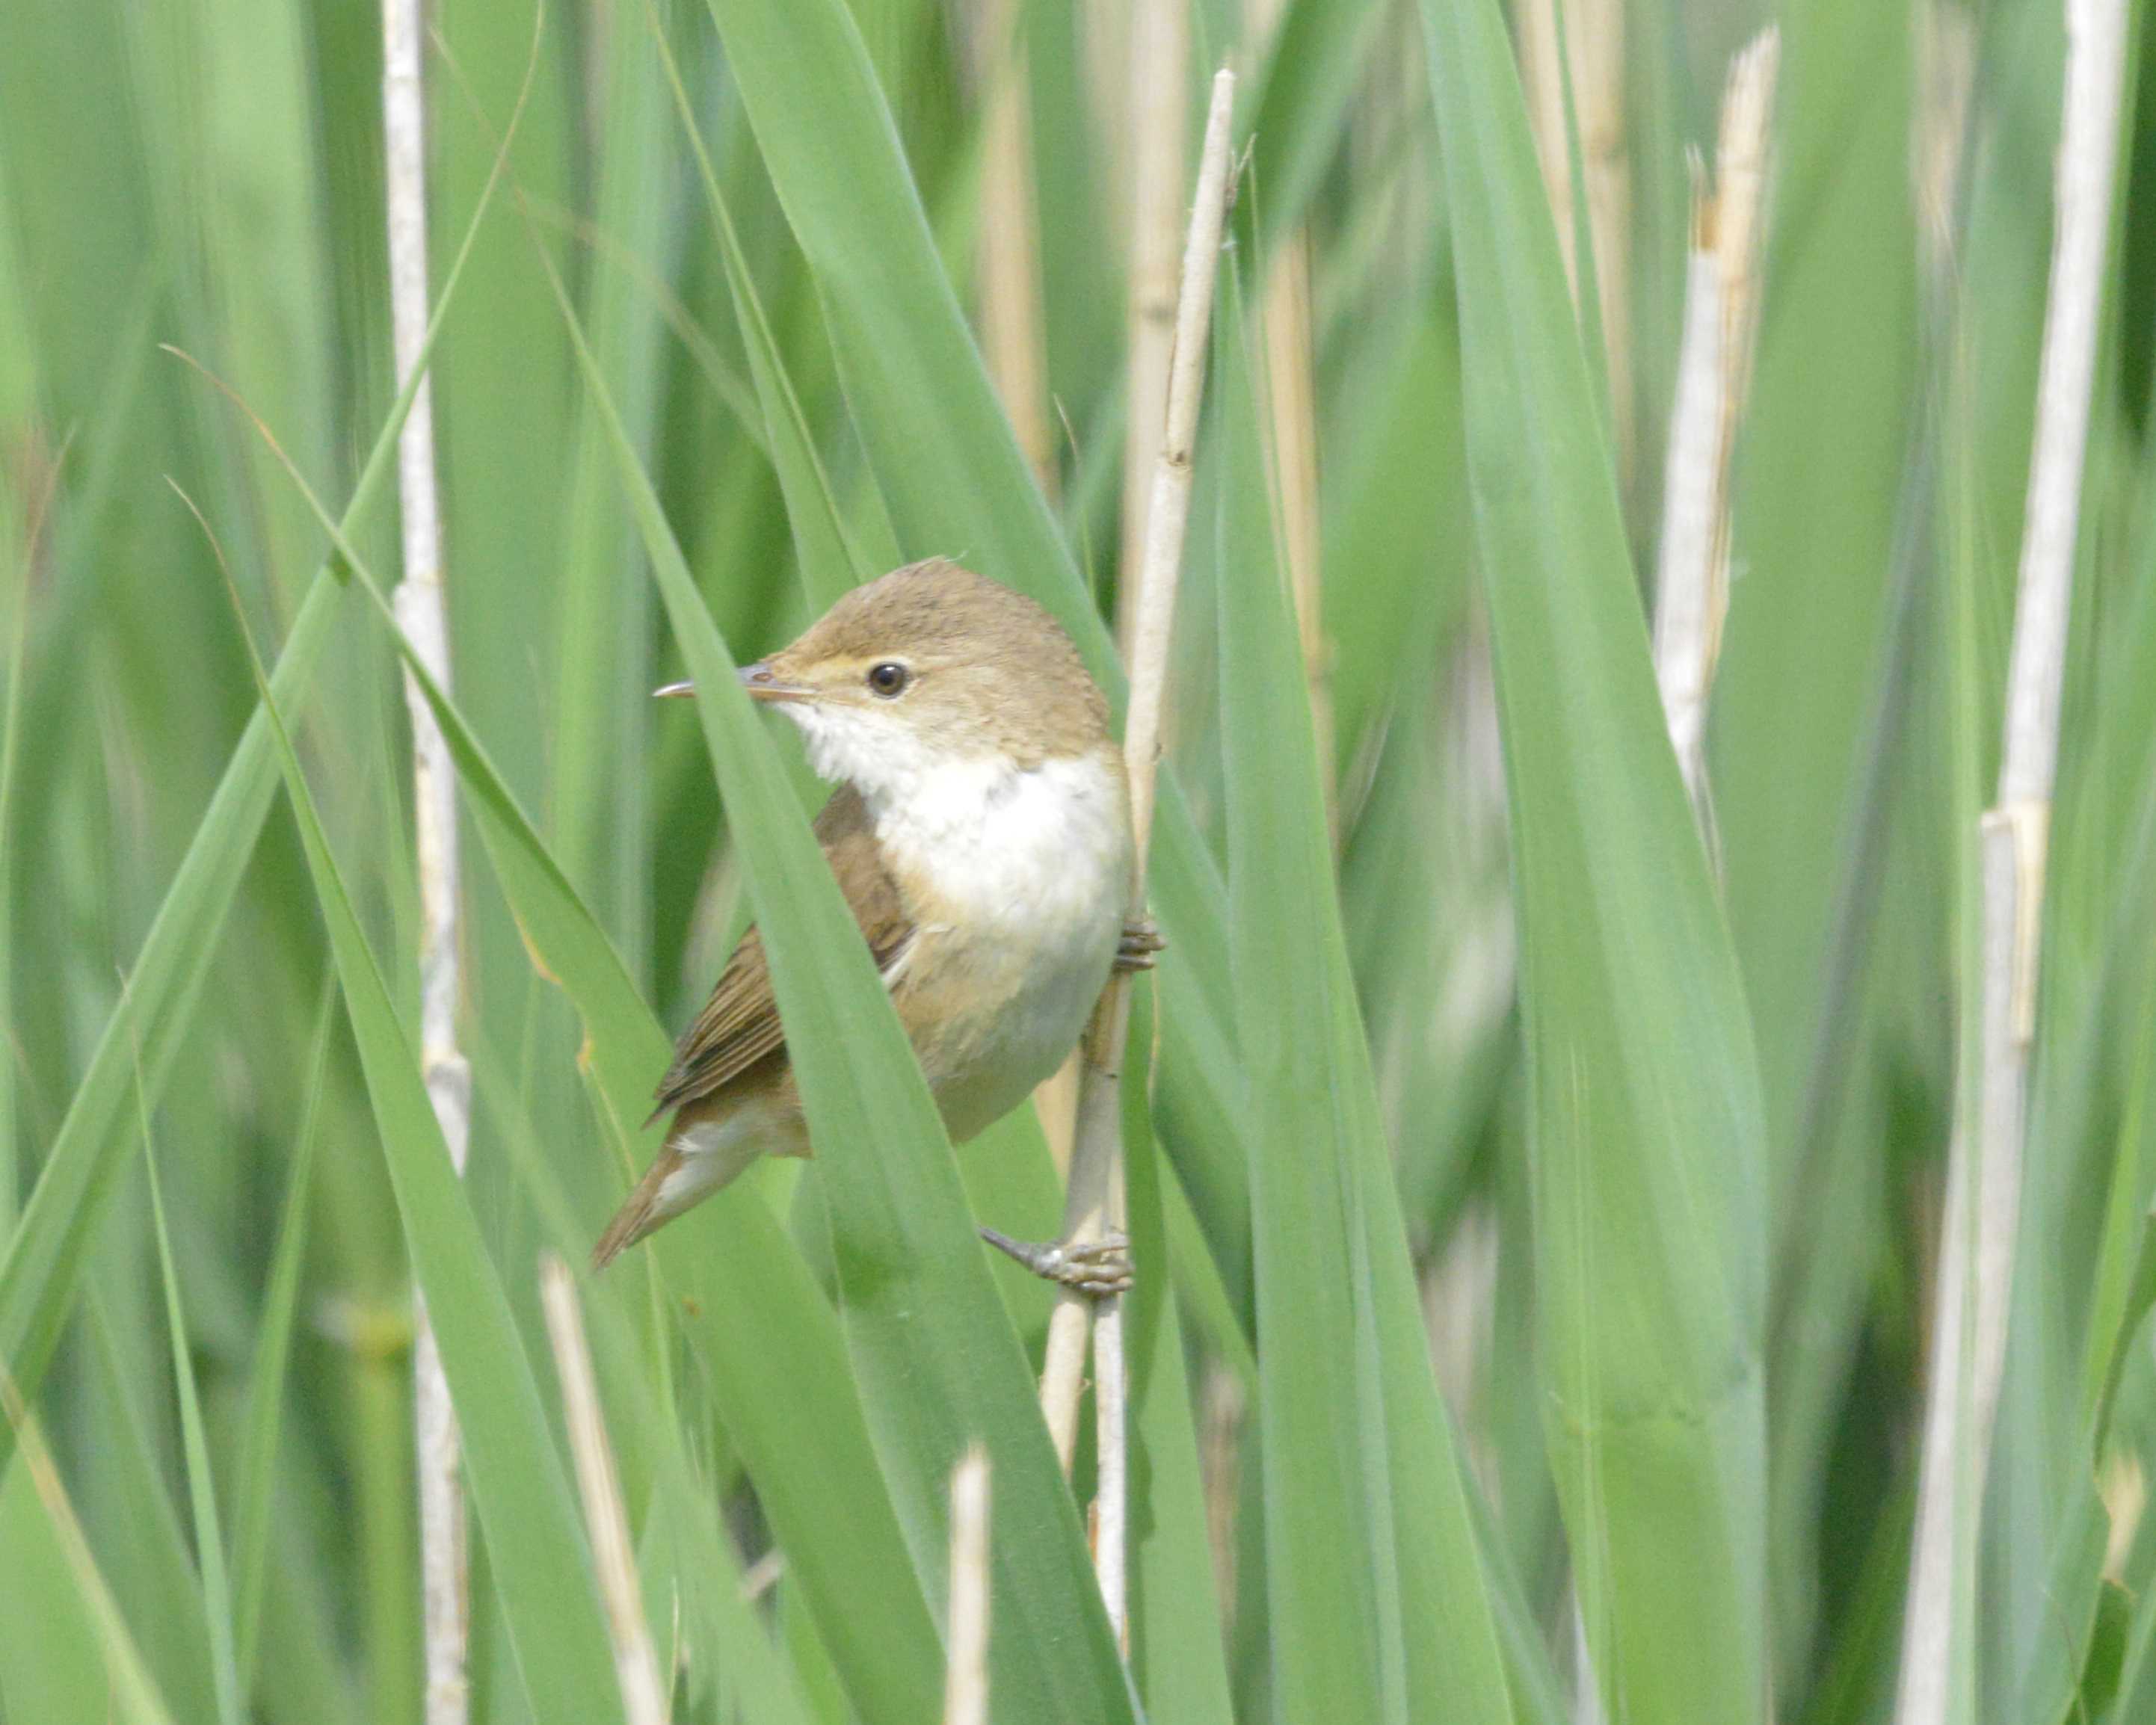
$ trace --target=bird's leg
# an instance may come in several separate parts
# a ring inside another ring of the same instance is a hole
[[[1098,1241],[1065,1241],[1041,1244],[1016,1241],[991,1228],[979,1229],[982,1238],[1037,1275],[1091,1298],[1108,1298],[1130,1291],[1133,1279],[1128,1240],[1122,1233],[1112,1231]]]
[[[1157,955],[1166,949],[1167,941],[1150,919],[1140,918],[1125,922],[1113,967],[1119,972],[1135,972],[1154,968]]]

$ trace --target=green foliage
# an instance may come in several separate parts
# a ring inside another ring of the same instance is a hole
[[[767,939],[819,1153],[767,1167],[581,1289],[649,1621],[682,1725],[922,1725],[944,1684],[947,1486],[957,1456],[992,1456],[992,1712],[998,1723],[1334,1718],[1545,1725],[1573,1716],[1581,1685],[1625,1725],[1856,1725],[1892,1716],[1947,1144],[1973,1079],[1974,824],[1994,770],[2046,286],[2063,36],[2057,6],[1789,8],[1756,375],[1731,492],[1736,577],[1711,720],[1715,845],[1702,846],[1667,748],[1637,571],[1650,563],[1681,280],[1686,156],[1760,7],[1626,0],[1628,255],[1583,258],[1581,291],[1627,307],[1635,407],[1621,474],[1605,422],[1612,354],[1584,339],[1556,245],[1610,158],[1578,79],[1533,136],[1499,0],[1196,0],[1184,123],[1194,143],[1206,79],[1240,72],[1236,146],[1249,152],[1220,269],[1151,871],[1169,944],[1139,994],[1122,1097],[1137,1289],[1124,1307],[1131,1373],[1131,1628],[1126,1667],[1087,1555],[1091,1442],[1060,1480],[1033,1406],[1045,1295],[973,1237],[1052,1214],[1044,1134],[1022,1117],[953,1154],[803,817],[816,791],[785,728],[751,718],[730,670],[901,558],[948,553],[1046,605],[1122,710],[1115,568],[1127,377],[1130,8],[1077,0],[648,0],[536,14],[527,0],[435,8],[431,48],[432,338],[454,679],[418,678],[449,746],[465,837],[459,1025],[475,1078],[470,1168],[450,1175],[417,1061],[417,897],[395,535],[377,13],[295,0],[11,0],[0,7],[0,1720],[415,1721],[421,1716],[409,1400],[413,1292],[427,1296],[467,1445],[476,1718],[618,1717],[619,1696],[535,1293],[542,1253],[580,1262],[658,1130],[643,1123],[668,1030],[685,1021],[752,915]],[[2154,115],[2137,114],[2123,177],[2080,541],[2008,1373],[1952,1678],[1980,1725],[2142,1721],[2156,1707],[2156,454],[2149,439]],[[983,250],[1029,241],[1054,405],[1051,483],[1034,474],[1001,406],[983,330]],[[981,195],[990,74],[1022,75],[1035,233],[992,228]],[[1295,380],[1274,340],[1284,259],[1307,266],[1314,523],[1276,410]],[[1912,192],[1912,156],[1957,175],[1948,212]],[[1555,151],[1576,194],[1553,215],[1537,148]],[[1306,664],[1297,605],[1318,595],[1320,657]],[[1938,111],[1964,55],[1964,134]]]

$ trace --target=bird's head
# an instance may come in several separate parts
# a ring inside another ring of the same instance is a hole
[[[752,698],[778,708],[800,727],[819,775],[853,783],[871,799],[897,792],[936,766],[1004,760],[1019,770],[1097,752],[1110,744],[1107,704],[1064,629],[1043,607],[998,583],[941,559],[904,566],[849,593],[791,645],[738,673]]]

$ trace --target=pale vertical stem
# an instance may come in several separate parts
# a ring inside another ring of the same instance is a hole
[[[1620,475],[1629,479],[1631,468],[1632,382],[1629,340],[1631,195],[1625,91],[1624,0],[1527,0],[1518,9],[1521,57],[1533,134],[1568,279],[1577,299],[1578,278],[1571,166],[1563,104],[1564,75],[1569,71],[1599,296]],[[1560,3],[1564,56],[1558,51]]]
[[[1152,473],[1144,558],[1132,616],[1130,691],[1124,742],[1134,839],[1129,905],[1133,918],[1144,916],[1146,860],[1153,813],[1170,633],[1191,493],[1192,466],[1217,268],[1230,183],[1229,142],[1235,79],[1225,69],[1216,73],[1183,264],[1164,435]],[[1122,1222],[1119,1082],[1129,1014],[1129,978],[1112,975],[1089,1026],[1063,1231],[1069,1241],[1098,1241]],[[1101,1514],[1096,1521],[1096,1560],[1118,1637],[1123,1636],[1124,1381],[1119,1301],[1101,1301],[1099,1320],[1109,1339],[1096,1361]],[[1073,1451],[1092,1301],[1068,1289],[1060,1291],[1050,1319],[1042,1390],[1044,1415],[1066,1473]]]
[[[980,224],[975,264],[983,360],[1017,438],[1045,494],[1053,501],[1059,490],[1048,381],[1026,84],[1026,49],[1014,26],[1013,0],[981,0],[972,22],[973,71],[984,111]],[[1035,1110],[1059,1172],[1068,1170],[1075,1121],[1078,1057],[1075,1053],[1034,1093]]]
[[[974,70],[983,110],[981,197],[976,277],[984,361],[1017,438],[1043,489],[1053,499],[1056,493],[1055,445],[1046,371],[1036,210],[1034,206],[1024,43],[1015,28],[1012,0],[980,0],[973,29]]]
[[[1033,1093],[1034,1106],[1052,1160],[1059,1176],[1067,1180],[1075,1142],[1077,1099],[1083,1055],[1075,1049],[1055,1073],[1037,1087]]]
[[[1779,64],[1779,28],[1769,26],[1753,38],[1732,61],[1725,87],[1715,166],[1713,243],[1719,267],[1721,317],[1721,417],[1717,452],[1715,545],[1708,648],[1710,661],[1717,657],[1728,599],[1732,533],[1730,481],[1734,449],[1751,380],[1761,295],[1759,262],[1770,174],[1771,131]]]
[[[1318,465],[1307,237],[1299,232],[1280,238],[1267,269],[1262,323],[1266,353],[1267,406],[1277,489],[1280,524],[1296,617],[1328,818],[1336,821],[1332,719],[1322,612]]]
[[[1092,1350],[1096,1415],[1096,1493],[1093,1519],[1094,1560],[1106,1615],[1116,1632],[1119,1651],[1127,1660],[1129,1650],[1127,1554],[1128,1490],[1128,1377],[1124,1344],[1123,1304],[1120,1298],[1104,1301],[1093,1322]],[[1119,1231],[1127,1227],[1127,1206],[1118,1124],[1115,1159],[1110,1169],[1109,1227]],[[1106,1087],[1113,1095],[1120,1093],[1120,1072]]]
[[[951,1483],[951,1540],[943,1725],[988,1725],[989,1558],[990,1475],[987,1453],[978,1446],[968,1448],[953,1472]]]
[[[1722,414],[1722,286],[1717,257],[1698,235],[1707,195],[1695,185],[1694,243],[1688,256],[1682,332],[1666,458],[1654,630],[1655,665],[1671,739],[1694,810],[1704,820],[1707,794],[1704,750],[1705,720],[1713,666],[1712,660],[1717,456]]]
[[[1119,636],[1127,654],[1131,652],[1139,576],[1147,546],[1150,475],[1161,448],[1162,416],[1168,401],[1178,305],[1178,242],[1182,233],[1186,86],[1190,48],[1187,7],[1163,0],[1137,0],[1132,19],[1129,95],[1132,144],[1131,243],[1128,263],[1126,433],[1119,581]]]
[[[1671,738],[1696,815],[1712,837],[1705,754],[1706,718],[1727,607],[1731,532],[1730,470],[1749,373],[1758,308],[1757,255],[1768,172],[1768,133],[1779,54],[1779,34],[1769,28],[1732,60],[1724,100],[1713,187],[1697,161],[1682,331],[1666,462],[1654,640],[1655,664]]]
[[[1328,820],[1337,827],[1332,713],[1329,691],[1328,650],[1323,632],[1316,394],[1312,346],[1309,245],[1306,231],[1299,228],[1277,236],[1266,269],[1260,314],[1265,353],[1265,383],[1281,534],[1297,621]],[[1284,0],[1246,0],[1245,14],[1252,41],[1264,41],[1278,25]]]
[[[413,741],[414,818],[422,924],[419,955],[422,1057],[428,1091],[453,1161],[460,1174],[469,1137],[469,1070],[456,1046],[459,888],[454,771],[444,741],[417,684],[408,676],[405,686]],[[415,1293],[414,1416],[419,1495],[428,1725],[460,1725],[466,1715],[468,1615],[465,1542],[456,1424],[424,1301]],[[421,0],[383,0],[385,182],[393,351],[400,388],[418,364],[429,319]],[[394,597],[398,621],[441,688],[450,687],[429,381],[423,376],[398,438],[403,577]]]
[[[1949,1714],[1957,1639],[1970,1627],[1955,1607],[1958,1580],[1976,1560],[1975,1538],[2003,1369],[2021,1183],[2028,1068],[2034,1031],[2050,807],[2055,779],[2070,600],[2117,158],[2127,22],[2124,0],[2066,0],[2066,48],[2061,141],[2056,165],[2055,229],[1996,805],[1983,816],[1979,837],[1983,903],[1981,1052],[1976,1119],[1957,1130],[1952,1152],[1927,1401],[1917,1528],[1897,1700],[1898,1725],[1942,1725]]]
[[[564,1262],[549,1254],[541,1263],[541,1294],[564,1408],[567,1430],[616,1666],[627,1725],[666,1725],[667,1698],[645,1618],[634,1546],[572,1277]]]

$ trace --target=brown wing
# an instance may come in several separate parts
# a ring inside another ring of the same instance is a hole
[[[677,1044],[674,1061],[659,1086],[654,1117],[710,1096],[783,1047],[783,1037],[761,937],[753,926],[747,931],[724,969],[709,1001]],[[865,805],[853,786],[840,786],[814,823],[816,836],[881,971],[898,957],[913,930],[895,883],[883,867]]]

